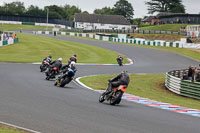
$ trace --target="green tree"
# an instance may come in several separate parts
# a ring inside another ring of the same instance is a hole
[[[105,7],[101,9],[96,9],[94,10],[94,14],[101,14],[114,15],[115,14],[115,10],[113,8],[107,7]]]
[[[79,9],[79,8],[75,6],[71,6],[66,4],[64,7],[64,14],[65,12],[64,17],[66,20],[72,20],[70,21],[74,20],[74,17],[75,13],[81,13],[81,9]]]
[[[152,14],[156,12],[164,12],[179,13],[185,13],[185,8],[183,4],[182,5],[182,0],[152,0],[148,2],[145,2],[145,3],[148,7],[149,14]]]
[[[54,18],[63,19],[64,17],[64,9],[63,8],[56,5],[53,5],[49,6],[45,6],[44,10],[45,9],[46,12],[48,9],[49,13],[49,17]]]
[[[86,11],[81,12],[84,14],[90,14]]]
[[[115,14],[124,16],[125,18],[131,20],[132,19],[134,14],[134,10],[131,4],[132,3],[130,3],[126,0],[119,0],[119,2],[118,0],[114,6]]]
[[[8,3],[4,3],[3,7],[2,5],[2,10],[4,10],[4,14],[15,15],[23,15],[25,13],[25,9],[24,4],[23,2],[15,1],[17,2]]]
[[[135,18],[134,20],[133,18],[133,23],[131,24],[136,25],[140,25],[142,20],[142,18]]]
[[[26,15],[33,16],[42,17],[46,16],[46,12],[43,10],[38,8],[40,7],[36,6],[30,5],[32,6],[29,6],[26,12]]]

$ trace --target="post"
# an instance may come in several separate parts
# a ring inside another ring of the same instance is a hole
[[[47,7],[47,21],[46,30],[48,30],[48,15],[49,9]]]

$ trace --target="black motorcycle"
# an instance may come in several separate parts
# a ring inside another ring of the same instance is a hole
[[[55,77],[58,73],[58,69],[56,67],[50,66],[48,71],[44,74],[46,74],[46,80],[49,80],[55,78]]]
[[[119,104],[121,102],[121,98],[122,98],[124,92],[125,94],[127,87],[126,85],[121,85],[118,87],[113,89],[112,92],[109,93],[105,92],[100,95],[99,100],[100,103],[104,102],[106,100],[110,102],[110,106],[111,105]]]
[[[75,72],[73,70],[69,70],[65,72],[64,73],[64,74],[57,78],[55,84],[54,83],[55,86],[64,87],[64,86],[72,81],[74,76],[75,76]]]
[[[46,71],[49,66],[49,62],[45,61],[44,60],[40,66],[40,71],[42,72]]]
[[[119,66],[123,66],[123,59],[121,58],[117,58],[117,63],[118,61]]]

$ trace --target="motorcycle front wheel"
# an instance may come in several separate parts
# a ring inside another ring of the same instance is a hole
[[[123,94],[123,92],[122,91],[118,91],[116,92],[115,93],[113,97],[112,95],[112,98],[110,100],[110,105],[120,104],[119,103],[121,100],[121,98]]]
[[[99,102],[101,103],[105,101],[104,96],[105,98],[105,92],[101,94],[99,98]]]

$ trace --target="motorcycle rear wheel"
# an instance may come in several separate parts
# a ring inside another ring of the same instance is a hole
[[[67,76],[65,79],[61,79],[60,83],[61,81],[60,86],[61,87],[63,87],[70,82],[70,80]]]

